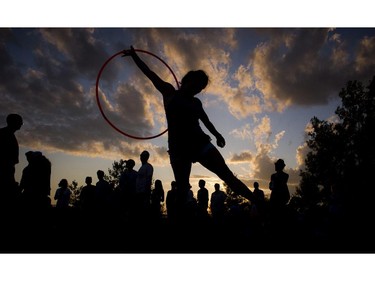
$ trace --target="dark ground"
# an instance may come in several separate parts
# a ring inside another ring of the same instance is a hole
[[[221,222],[216,222],[209,216],[201,219],[194,217],[172,222],[165,217],[158,219],[130,219],[109,213],[102,212],[88,215],[80,210],[72,209],[62,212],[54,208],[46,212],[13,212],[13,215],[2,215],[0,238],[0,253],[157,253],[307,253],[375,253],[375,245],[372,227],[367,230],[349,227],[344,223],[337,224],[329,223],[312,224],[294,219],[285,220],[281,223],[265,220],[259,223],[253,219],[246,216],[229,216]]]

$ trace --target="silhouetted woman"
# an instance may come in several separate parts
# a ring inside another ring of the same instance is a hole
[[[54,198],[57,202],[56,201],[56,206],[57,208],[66,209],[69,207],[71,192],[68,186],[68,181],[65,179],[61,179],[58,185],[60,187],[56,190]]]
[[[155,218],[160,218],[162,214],[162,205],[160,205],[164,202],[165,196],[163,185],[161,180],[157,179],[155,182],[154,188],[151,192],[151,211]]]
[[[235,177],[226,164],[224,159],[218,150],[211,142],[211,137],[205,133],[200,126],[199,120],[203,123],[210,133],[216,137],[216,142],[219,147],[225,147],[225,140],[212,124],[203,108],[202,103],[196,96],[199,93],[207,86],[209,79],[204,70],[193,70],[188,72],[181,80],[181,87],[177,90],[169,83],[164,81],[141,60],[132,46],[130,50],[124,50],[124,56],[131,56],[138,67],[151,81],[157,90],[162,94],[165,112],[168,125],[168,140],[170,160],[177,186],[179,202],[186,203],[187,199],[187,195],[190,188],[189,179],[193,162],[198,162],[209,170],[216,174],[222,180],[235,192],[251,201],[252,193],[245,184]]]

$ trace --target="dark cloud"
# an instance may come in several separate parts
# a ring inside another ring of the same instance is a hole
[[[71,74],[80,74],[94,81],[97,75],[100,66],[104,63],[104,59],[110,58],[106,50],[105,45],[100,40],[96,40],[93,36],[93,30],[89,29],[73,28],[75,29],[55,28],[52,29],[48,28],[39,30],[44,40],[56,49],[51,49],[51,55],[56,55],[56,58],[66,59],[66,63],[69,68]],[[45,49],[49,47],[47,45]]]
[[[225,48],[234,49],[237,43],[235,36],[235,30],[228,28],[189,28],[184,29],[178,28],[161,28],[151,29],[137,29],[135,35],[135,43],[142,49],[155,50],[156,53],[166,55],[167,62],[173,68],[180,79],[189,70],[202,68],[206,69],[208,65],[207,62],[211,60],[211,64],[216,64],[214,61],[218,58],[218,54],[223,55]]]
[[[235,68],[232,64],[232,56],[242,51],[236,29],[205,28],[181,29],[174,28],[116,29],[51,28],[39,29],[0,29],[0,117],[3,121],[8,111],[18,112],[25,118],[25,125],[18,134],[22,144],[32,148],[38,146],[54,150],[91,155],[102,152],[135,155],[151,142],[137,142],[120,134],[108,125],[99,111],[95,97],[96,80],[98,72],[106,61],[118,51],[132,44],[141,49],[151,50],[165,59],[180,79],[187,70],[199,68],[207,69],[214,82],[210,86],[211,96],[215,95],[219,101],[224,101],[230,112],[246,118],[247,112],[260,113],[262,103],[272,100],[279,107],[292,104],[303,105],[323,104],[336,95],[347,79],[361,78],[366,79],[374,68],[375,37],[357,37],[353,42],[343,30],[311,29],[278,29],[256,30],[261,35],[256,48],[247,50],[247,56],[251,53],[251,64],[238,72],[236,83],[231,83]],[[100,96],[105,112],[114,124],[132,135],[147,136],[158,132],[158,121],[163,119],[162,103],[159,95],[131,62],[118,56],[110,62],[103,72],[99,84]],[[255,153],[234,155],[231,162],[256,161]],[[164,146],[149,146],[164,161],[168,156]],[[161,76],[171,77],[168,69],[161,64]],[[242,89],[236,89],[233,85],[243,85]],[[254,87],[257,93],[253,94]]]
[[[230,162],[234,163],[249,162],[253,159],[253,157],[252,153],[248,152],[243,152],[240,154],[235,154],[231,156]]]
[[[286,104],[307,105],[317,105],[327,103],[331,98],[336,96],[347,80],[360,79],[369,79],[373,74],[373,63],[375,56],[373,51],[373,39],[368,39],[364,45],[363,41],[348,42],[352,39],[343,36],[337,37],[341,30],[333,30],[318,28],[303,29],[281,30],[277,29],[272,31],[278,35],[260,44],[255,50],[252,59],[252,63],[254,74],[258,80],[257,86],[267,98],[273,98]],[[359,49],[356,54],[349,54],[348,43],[357,45]],[[358,61],[361,57],[361,68]],[[338,37],[342,40],[334,40]]]
[[[86,29],[33,29],[19,30],[1,30],[1,34],[7,34],[0,40],[0,51],[1,103],[0,107],[4,121],[7,111],[18,112],[24,117],[25,125],[19,133],[20,142],[26,146],[33,147],[38,146],[42,143],[44,147],[74,153],[80,152],[89,154],[96,153],[101,149],[118,150],[117,146],[125,137],[118,133],[108,125],[100,114],[95,101],[94,86],[99,69],[109,56],[104,45],[101,41],[94,38],[92,30]],[[104,108],[114,124],[127,129],[132,135],[150,135],[151,125],[149,121],[142,118],[146,110],[144,103],[141,99],[133,98],[128,100],[121,96],[120,90],[117,100],[113,100],[112,107],[118,103],[124,108],[124,112],[130,111],[130,115],[122,116],[121,109],[112,109]],[[107,68],[101,80],[103,86],[116,79],[119,68],[118,63],[114,62]],[[20,61],[19,52],[24,57],[33,58],[26,61]],[[139,92],[133,91],[135,96],[142,97]],[[134,141],[128,139],[129,144]],[[128,149],[124,147],[119,151]]]

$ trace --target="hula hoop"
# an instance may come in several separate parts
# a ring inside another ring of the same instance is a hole
[[[159,134],[147,137],[142,137],[136,136],[129,134],[118,128],[111,122],[105,114],[101,105],[99,97],[99,82],[101,75],[103,71],[107,65],[111,60],[119,55],[123,55],[124,49],[108,58],[102,66],[97,76],[96,83],[96,101],[100,111],[103,117],[110,126],[121,134],[131,138],[142,140],[151,139],[158,137],[162,135],[168,131],[168,128]],[[174,73],[167,63],[159,57],[151,52],[139,49],[135,49],[136,52],[139,52],[144,53],[150,55],[154,57],[163,63],[169,70],[173,76],[177,86],[177,88],[179,88],[179,84],[177,79]]]

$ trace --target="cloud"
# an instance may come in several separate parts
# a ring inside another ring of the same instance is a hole
[[[236,138],[239,138],[243,140],[250,139],[251,139],[252,134],[250,126],[250,124],[247,124],[240,128],[237,128],[231,131],[232,132],[228,133]]]
[[[253,123],[231,132],[232,136],[252,141],[256,144],[257,150],[251,153],[254,175],[260,175],[264,165],[272,163],[272,158],[268,157],[283,136],[283,129],[273,133],[268,116],[258,117],[267,111],[282,110],[293,104],[307,106],[326,103],[341,88],[348,78],[357,77],[365,79],[374,67],[374,37],[365,37],[353,42],[341,30],[311,29],[277,29],[257,30],[260,39],[251,39],[258,44],[246,49],[244,55],[248,60],[235,61],[238,54],[244,52],[238,30],[227,28],[195,28],[191,29],[161,28],[108,29],[104,30],[79,28],[53,28],[31,29],[0,29],[0,116],[4,121],[7,111],[18,112],[24,117],[24,126],[18,133],[21,145],[83,155],[111,157],[118,155],[137,157],[138,153],[146,147],[152,150],[159,159],[168,163],[166,148],[167,142],[164,134],[162,144],[151,141],[139,142],[121,135],[108,125],[99,112],[95,98],[95,83],[99,69],[110,56],[131,42],[137,48],[152,51],[168,63],[179,80],[190,69],[205,69],[211,78],[205,93],[207,106],[220,105],[237,119],[252,118]],[[160,95],[128,58],[115,57],[103,71],[100,81],[100,100],[106,113],[112,122],[122,130],[134,135],[145,136],[158,133],[166,127],[163,106]],[[146,54],[140,54],[164,78],[177,87],[169,69],[158,60]],[[237,161],[247,155],[238,153]]]
[[[94,32],[89,29],[29,29],[25,30],[9,30],[0,45],[2,51],[0,57],[1,63],[0,70],[2,81],[0,88],[2,93],[0,109],[5,114],[11,108],[13,112],[20,112],[24,119],[24,125],[18,134],[21,145],[37,149],[41,148],[51,151],[63,151],[71,154],[110,157],[121,154],[135,155],[147,145],[134,144],[134,140],[124,137],[109,126],[100,114],[95,101],[95,82],[96,76],[102,64],[109,56],[100,40],[94,38]],[[151,100],[142,95],[140,91],[147,91],[146,87],[136,88],[129,84],[119,83],[113,91],[113,96],[105,95],[101,90],[100,99],[104,110],[112,122],[129,133],[139,136],[150,135],[154,125],[153,121],[150,117],[151,107]],[[100,87],[104,87],[117,78],[121,65],[115,62],[106,68],[101,80]],[[155,149],[161,155],[160,159],[165,159],[165,148],[160,147]],[[28,58],[27,63],[20,60],[19,53]],[[5,41],[9,37],[12,41]],[[124,116],[124,112],[130,113]]]
[[[364,74],[364,75],[363,79],[371,80],[369,79],[373,76],[369,77],[368,78],[367,73],[374,75],[375,63],[375,37],[367,37],[367,36],[361,40],[359,44],[358,49],[355,60],[355,69],[357,73]]]
[[[243,138],[250,135],[256,146],[256,152],[248,151],[243,151],[240,153],[235,153],[230,156],[228,163],[233,164],[247,164],[248,168],[244,170],[246,175],[241,177],[249,184],[249,178],[260,182],[262,186],[267,186],[271,175],[274,171],[274,164],[278,158],[278,157],[273,156],[275,150],[278,148],[280,140],[284,137],[285,131],[273,133],[269,116],[265,116],[259,119],[254,119],[254,126],[252,131],[250,133],[250,126],[246,125],[239,130],[233,130],[230,134]],[[298,184],[300,180],[299,171],[300,167],[294,168],[286,167],[285,171],[290,175],[289,182],[291,187],[295,188]],[[300,160],[304,159],[304,153],[306,153],[306,149],[299,147],[296,153]]]
[[[267,116],[264,117],[257,121],[253,130],[253,133],[256,145],[258,146],[264,143],[269,143],[269,139],[272,133],[271,128],[270,118]]]
[[[93,80],[95,79],[98,72],[98,68],[103,62],[103,58],[107,58],[108,54],[105,50],[104,44],[99,40],[95,39],[93,29],[87,29],[75,28],[71,29],[61,28],[56,29],[52,28],[44,28],[38,30],[45,42],[55,47],[57,49],[49,49],[43,46],[43,53],[52,57],[58,63],[63,63],[68,65],[70,72],[79,75],[84,75]]]
[[[361,79],[372,77],[372,72],[375,58],[373,38],[366,38],[359,42],[359,50],[352,59],[348,50],[349,39],[339,35],[340,30],[333,30],[318,28],[311,29],[297,29],[287,30],[259,44],[255,49],[250,63],[252,67],[256,88],[263,94],[267,104],[271,105],[270,110],[276,110],[281,111],[292,104],[304,106],[326,104],[332,97],[337,96],[339,90],[347,80],[357,77]]]
[[[249,151],[244,151],[239,154],[236,154],[236,153],[231,156],[230,161],[232,163],[237,163],[250,162],[253,158],[253,156],[251,152]]]
[[[299,146],[298,146],[296,155],[296,159],[298,166],[299,169],[304,170],[305,166],[305,159],[307,155],[310,150],[306,143],[303,144]]]
[[[260,97],[250,91],[250,89],[253,85],[252,77],[248,69],[244,65],[240,65],[233,75],[231,71],[232,64],[231,55],[238,47],[237,34],[235,29],[207,29],[203,28],[193,29],[171,29],[141,29],[136,31],[136,43],[140,49],[150,49],[162,56],[175,73],[179,80],[191,69],[204,69],[210,77],[210,81],[208,87],[203,91],[207,94],[213,96],[227,106],[229,111],[237,118],[243,118],[261,112],[261,102]],[[158,69],[158,73],[167,77],[168,71],[164,68]],[[161,72],[164,69],[165,73]]]

